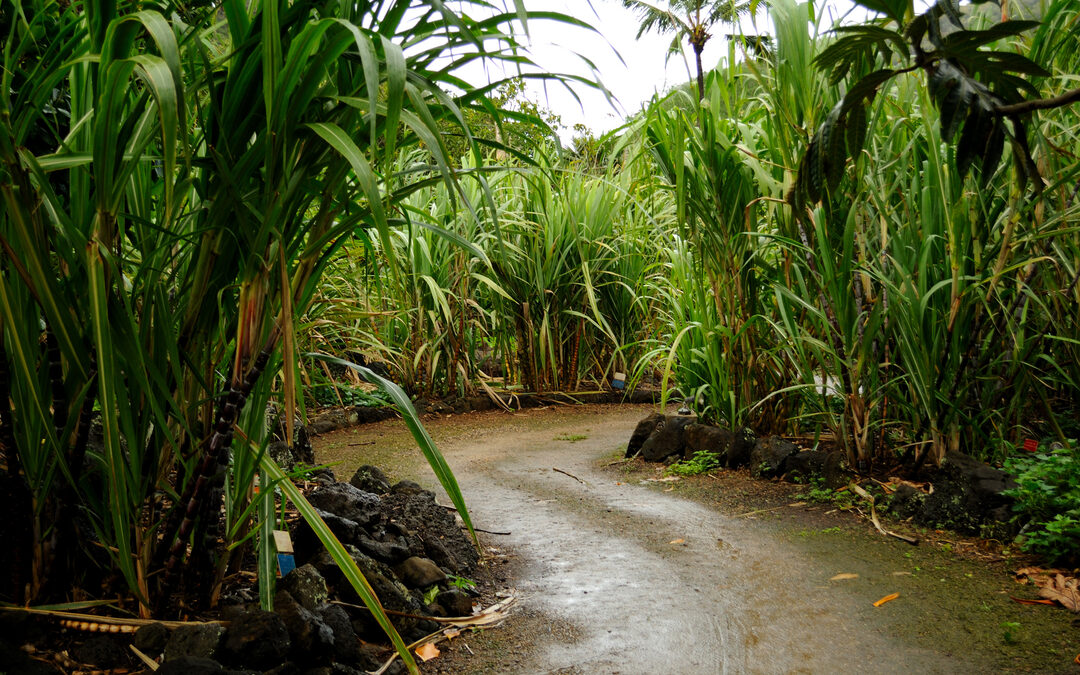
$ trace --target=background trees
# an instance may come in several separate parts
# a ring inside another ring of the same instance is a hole
[[[695,58],[698,93],[698,101],[705,98],[705,78],[701,55],[706,43],[713,37],[710,32],[717,23],[736,24],[740,16],[749,13],[756,8],[757,2],[736,2],[732,0],[672,0],[664,6],[643,0],[623,0],[623,5],[638,12],[641,18],[638,36],[651,31],[676,34],[669,52],[676,52],[680,40],[685,39],[694,52]]]

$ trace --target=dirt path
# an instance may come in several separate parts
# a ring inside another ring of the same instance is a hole
[[[447,672],[593,673],[828,673],[846,671],[890,673],[954,673],[1001,669],[1001,655],[981,653],[975,643],[959,642],[954,630],[939,630],[944,642],[914,639],[912,631],[896,631],[897,613],[913,624],[940,620],[941,611],[913,609],[910,596],[876,609],[871,602],[895,590],[904,552],[890,544],[885,555],[868,556],[844,538],[786,536],[774,524],[722,515],[717,509],[655,487],[623,481],[600,465],[622,448],[646,407],[577,408],[513,414],[469,415],[427,424],[459,479],[477,527],[511,531],[511,535],[487,539],[519,556],[516,583],[527,620],[504,636],[490,638],[497,651]],[[320,461],[343,461],[337,475],[346,478],[359,463],[374,463],[389,467],[389,473],[434,485],[434,478],[418,463],[404,428],[391,422],[339,433],[316,444]],[[836,573],[857,570],[860,579],[848,585],[828,581]],[[927,625],[915,629],[933,633],[939,627]]]

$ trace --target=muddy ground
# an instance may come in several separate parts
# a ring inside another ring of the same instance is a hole
[[[1021,605],[1009,597],[1033,597],[1032,591],[1015,583],[1009,572],[1024,561],[945,533],[915,532],[925,540],[918,547],[879,535],[859,514],[807,502],[803,486],[750,480],[743,472],[720,472],[671,482],[654,465],[619,460],[634,425],[651,410],[648,406],[578,406],[532,410],[514,414],[489,411],[428,420],[425,424],[458,477],[477,527],[509,535],[481,535],[489,559],[478,574],[494,584],[516,589],[521,599],[511,620],[498,629],[462,635],[423,668],[428,673],[828,673],[846,670],[886,673],[1079,672],[1080,624],[1075,615],[1059,608]],[[315,440],[317,458],[346,480],[361,463],[379,464],[395,479],[409,478],[438,491],[437,482],[401,422],[393,420],[327,434]],[[877,608],[872,603],[895,592],[900,597]],[[838,573],[858,577],[832,581]]]

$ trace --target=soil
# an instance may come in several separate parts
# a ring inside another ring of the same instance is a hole
[[[890,673],[1024,672],[1078,673],[1074,659],[1080,650],[1080,621],[1065,609],[1017,604],[1010,596],[1034,598],[1033,590],[1015,583],[1010,570],[1027,563],[1004,549],[942,532],[926,532],[891,523],[885,526],[923,538],[918,547],[881,535],[859,514],[809,502],[805,486],[751,479],[745,472],[723,472],[665,481],[662,466],[620,459],[634,426],[651,409],[650,405],[547,407],[518,413],[482,412],[429,419],[424,423],[458,477],[476,527],[510,535],[480,534],[487,556],[478,575],[487,583],[516,588],[520,599],[512,619],[499,628],[463,635],[440,646],[443,655],[421,666],[425,673],[821,673],[848,670]],[[339,478],[347,479],[360,464],[380,465],[394,480],[409,479],[440,492],[436,480],[401,422],[392,420],[327,434],[313,440],[318,462],[332,463]],[[876,608],[872,603],[895,592],[899,597]],[[859,576],[835,581],[838,574]]]

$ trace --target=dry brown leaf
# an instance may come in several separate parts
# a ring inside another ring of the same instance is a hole
[[[459,636],[461,631],[455,628],[451,628],[443,631],[443,635],[449,640],[455,638]]]
[[[1051,600],[1074,612],[1080,612],[1080,580],[1073,576],[1067,576],[1066,571],[1055,569],[1045,569],[1034,567],[1028,567],[1015,571],[1017,583],[1025,583],[1029,582],[1039,588],[1039,597]]]
[[[423,661],[428,661],[440,656],[440,650],[432,643],[428,643],[421,646],[415,650],[416,655]]]
[[[1074,612],[1080,612],[1080,581],[1073,577],[1066,577],[1061,574],[1056,574],[1049,584],[1040,588],[1039,597],[1056,601],[1066,608]]]
[[[905,485],[928,494],[933,494],[933,487],[931,483],[927,482],[916,482],[905,480],[895,476],[890,476],[888,482],[882,486],[888,485],[893,491],[901,485]]]
[[[879,607],[886,603],[896,599],[899,597],[899,593],[893,593],[883,597],[877,601],[873,603],[873,607]]]
[[[830,581],[836,581],[854,579],[858,578],[859,575],[854,573],[840,573],[830,578]]]
[[[676,539],[669,542],[670,545],[678,545],[685,544],[685,540],[681,538],[677,539]]]
[[[1009,596],[1012,600],[1018,603],[1028,605],[1055,605],[1054,601],[1047,599],[1041,599],[1037,600],[1031,599],[1018,598],[1014,596]]]

